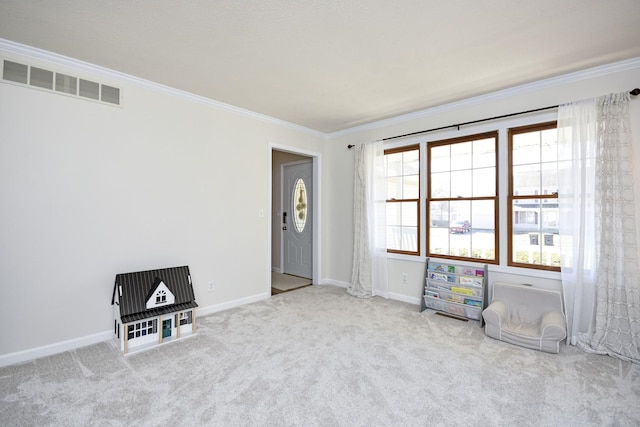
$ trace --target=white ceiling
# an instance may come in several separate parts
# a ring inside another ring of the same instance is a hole
[[[0,37],[146,79],[318,131],[328,133],[531,82],[624,59],[640,57],[640,0],[627,0],[325,0],[0,0]]]

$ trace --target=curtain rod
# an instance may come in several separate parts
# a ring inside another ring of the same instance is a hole
[[[461,126],[499,119],[520,115],[536,112],[557,108],[559,107],[559,105],[556,105],[519,112],[502,115],[456,124],[429,129],[385,138],[381,141],[386,141],[426,133],[442,130],[455,127],[459,130]],[[636,88],[628,92],[634,96],[640,95],[640,88]],[[356,145],[348,145],[347,148],[350,149]]]

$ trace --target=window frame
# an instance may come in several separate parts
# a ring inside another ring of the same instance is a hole
[[[417,151],[418,155],[418,197],[414,199],[386,199],[385,205],[388,203],[403,203],[415,202],[416,206],[417,223],[416,240],[416,251],[401,250],[395,249],[389,249],[387,244],[387,253],[414,256],[421,256],[421,235],[422,231],[421,222],[421,214],[420,203],[422,195],[422,179],[423,170],[421,160],[421,143],[392,148],[384,149],[384,156],[410,151]],[[385,172],[385,186],[387,176]]]
[[[426,236],[426,256],[435,258],[457,260],[478,263],[500,265],[500,232],[499,223],[500,212],[499,173],[500,167],[499,160],[500,138],[498,129],[489,131],[476,133],[468,135],[427,142],[426,167],[425,166],[427,184],[426,185],[426,217],[425,222],[427,231]],[[493,200],[494,204],[494,221],[493,225],[494,233],[494,259],[478,258],[435,253],[431,253],[431,241],[430,237],[431,229],[431,202],[446,201],[464,201],[466,200],[470,201],[487,200]],[[479,140],[493,137],[495,146],[495,157],[494,161],[495,167],[495,196],[432,198],[431,173],[431,153],[433,148],[467,142]]]
[[[518,195],[514,195],[513,170],[513,139],[514,135],[552,129],[557,129],[557,120],[547,121],[521,126],[508,127],[507,132],[507,150],[508,158],[507,162],[508,174],[507,203],[507,265],[511,267],[523,268],[556,272],[561,272],[561,267],[557,267],[553,266],[518,262],[513,259],[513,204],[514,200],[558,199],[558,192],[550,194]]]
[[[183,325],[191,324],[192,322],[192,311],[186,311],[184,312],[180,312],[179,314],[177,323],[182,326]]]
[[[126,324],[127,328],[126,330],[127,334],[127,341],[130,341],[134,339],[152,335],[157,333],[157,319],[150,320],[144,320],[140,322]]]
[[[397,253],[388,253],[389,259],[417,262],[423,262],[427,258],[447,260],[444,254],[428,255],[428,247],[430,243],[429,214],[429,201],[427,194],[430,182],[429,146],[440,141],[446,141],[467,137],[471,138],[481,134],[497,132],[496,172],[498,189],[497,197],[498,207],[495,220],[496,244],[495,263],[474,258],[460,262],[464,264],[486,264],[493,265],[492,270],[512,274],[535,274],[540,277],[555,279],[559,277],[560,272],[553,268],[549,269],[539,268],[534,264],[521,264],[513,265],[509,264],[510,243],[512,212],[509,207],[510,179],[511,168],[510,163],[511,154],[509,148],[509,130],[528,127],[537,127],[548,123],[557,122],[557,111],[545,111],[527,115],[507,118],[469,126],[448,128],[427,134],[413,134],[389,141],[385,141],[384,148],[387,153],[393,150],[416,146],[420,146],[420,217],[419,226],[421,231],[419,236],[420,252],[419,256]]]
[[[156,304],[162,304],[167,302],[167,296],[166,291],[165,291],[161,289],[156,294]]]

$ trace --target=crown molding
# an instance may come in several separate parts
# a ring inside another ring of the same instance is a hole
[[[54,65],[63,66],[70,69],[128,83],[143,88],[181,98],[193,102],[258,120],[326,139],[326,133],[311,129],[269,116],[221,102],[131,75],[48,51],[0,38],[0,51],[8,52],[47,62]]]
[[[629,59],[566,74],[458,101],[353,127],[330,133],[325,133],[269,116],[238,107],[127,74],[41,49],[0,38],[0,50],[25,56],[57,65],[127,83],[215,108],[297,131],[327,140],[343,136],[404,123],[450,111],[482,104],[557,86],[564,84],[629,70],[640,68],[640,57]]]
[[[543,89],[547,89],[568,83],[640,68],[640,57],[637,57],[562,75],[478,96],[406,114],[361,125],[327,134],[329,140],[334,138],[404,123],[414,120],[432,116],[450,111],[474,106],[492,101],[496,101],[511,97],[533,92]]]

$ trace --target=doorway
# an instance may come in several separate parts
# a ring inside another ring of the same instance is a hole
[[[319,159],[316,154],[297,150],[293,148],[271,146],[271,260],[270,285],[275,284],[288,290],[292,287],[291,283],[295,282],[300,283],[300,287],[316,283],[318,275],[319,253],[318,245],[319,231],[316,215],[318,209],[317,202],[318,198],[317,189]],[[282,293],[278,289],[270,288],[271,294]],[[289,287],[280,286],[284,281]],[[297,285],[292,289],[298,289]]]
[[[166,338],[171,337],[172,324],[172,320],[171,319],[167,319],[162,321],[162,339]]]
[[[313,196],[312,173],[312,163],[310,159],[296,162],[282,164],[282,192],[281,196],[282,204],[281,208],[282,226],[282,273],[288,275],[311,279],[312,275],[312,239],[313,215],[312,202]]]

